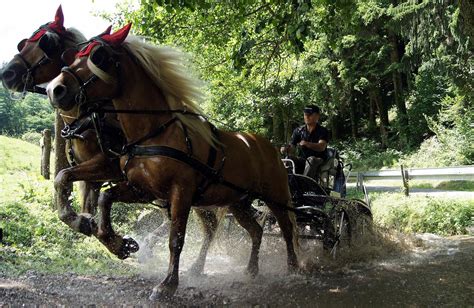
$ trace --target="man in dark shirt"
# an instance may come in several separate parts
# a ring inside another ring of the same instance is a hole
[[[314,105],[309,105],[304,108],[304,119],[305,125],[299,127],[294,130],[291,139],[291,144],[281,148],[282,155],[286,152],[293,153],[297,145],[301,146],[301,157],[289,156],[295,163],[297,173],[301,173],[302,169],[304,168],[303,174],[316,179],[319,170],[319,166],[327,159],[327,152],[326,150],[329,139],[329,131],[318,123],[320,116],[320,110],[318,106]]]

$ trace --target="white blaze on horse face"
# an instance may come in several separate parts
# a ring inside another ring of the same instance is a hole
[[[61,98],[54,97],[53,94],[53,90],[59,85],[63,85],[63,75],[62,73],[56,77],[47,85],[46,90],[49,100],[54,103],[55,101],[55,99],[59,99]]]
[[[237,138],[238,138],[244,142],[249,149],[250,147],[250,145],[245,137],[246,136],[241,135],[243,134],[238,133],[236,134]]]

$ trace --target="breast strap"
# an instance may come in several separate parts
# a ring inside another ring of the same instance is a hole
[[[179,150],[166,146],[143,146],[137,145],[128,149],[129,158],[136,156],[163,156],[171,158],[179,161],[184,163],[188,165],[199,172],[203,175],[208,178],[215,183],[219,183],[235,190],[241,193],[247,194],[248,190],[234,184],[225,180],[220,173],[220,171],[203,163],[194,157],[189,155],[183,151]]]

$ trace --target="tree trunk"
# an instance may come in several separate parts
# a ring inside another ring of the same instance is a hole
[[[283,126],[283,135],[282,139],[284,143],[288,144],[290,141],[290,140],[292,133],[292,128],[289,119],[289,113],[287,109],[285,108],[281,108],[281,119]]]
[[[381,97],[379,85],[377,84],[376,86],[369,89],[369,95],[377,108],[379,114],[380,120],[380,130],[382,147],[385,148],[388,146],[388,128],[389,126],[388,111]]]
[[[357,136],[358,127],[358,123],[356,115],[356,105],[353,99],[352,100],[352,95],[349,95],[348,102],[350,111],[351,131],[351,136],[354,138],[358,137]]]
[[[400,139],[402,147],[408,146],[409,124],[407,110],[403,97],[403,89],[402,78],[401,73],[399,68],[397,68],[392,71],[392,78],[394,89],[394,97],[398,112],[399,126],[401,139]],[[391,47],[390,58],[392,65],[398,66],[400,63],[399,45],[397,36],[392,34],[390,38]]]
[[[461,26],[465,35],[469,40],[469,44],[470,48],[474,48],[474,3],[470,0],[459,0],[459,11],[461,22]]]
[[[373,98],[369,93],[369,115],[368,130],[371,135],[375,133],[376,127],[376,108],[375,103]]]
[[[329,116],[329,125],[331,132],[331,137],[330,141],[339,139],[339,124],[338,126],[339,120],[338,122],[339,116],[336,114],[331,113]]]

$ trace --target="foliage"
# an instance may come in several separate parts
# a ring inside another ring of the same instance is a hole
[[[30,131],[23,133],[20,138],[23,140],[36,145],[40,145],[42,137],[42,134],[38,132],[33,131]]]
[[[470,18],[466,12],[473,11],[470,3],[449,0],[429,1],[354,0],[346,1],[261,1],[257,0],[225,2],[189,0],[185,1],[141,1],[135,4],[124,2],[118,14],[108,17],[118,23],[133,22],[135,33],[146,37],[153,41],[178,47],[192,54],[200,75],[207,83],[206,90],[210,97],[204,107],[216,124],[232,129],[249,130],[265,135],[276,143],[286,142],[293,127],[301,123],[301,107],[312,102],[323,108],[323,124],[330,128],[334,141],[365,138],[377,140],[390,157],[394,151],[413,152],[424,140],[443,133],[436,128],[443,102],[457,95],[463,96],[465,105],[471,101],[474,93],[469,75],[472,70],[472,48]],[[451,132],[453,137],[459,133],[470,134],[468,130]],[[391,109],[395,111],[390,119],[387,111]]]
[[[28,94],[23,98],[19,100],[12,100],[9,93],[0,84],[0,133],[9,135],[20,136],[27,132],[36,132],[38,133],[47,128],[53,130],[54,114],[52,107],[47,99],[37,94]]]
[[[335,144],[335,146],[340,152],[346,164],[351,163],[354,171],[364,171],[376,169],[398,167],[397,163],[401,156],[401,152],[391,149],[382,150],[380,144],[372,140],[364,139],[366,138],[358,140],[352,140]]]
[[[474,163],[474,128],[471,123],[474,123],[474,108],[468,104],[463,96],[456,95],[455,97],[447,96],[440,102],[440,109],[436,119],[427,117],[427,123],[436,135],[424,141],[416,152],[403,158],[400,163],[412,167],[438,167],[464,165],[468,165]]]
[[[389,228],[408,233],[434,233],[442,235],[447,235],[466,234],[468,228],[474,224],[474,200],[453,199],[437,197],[438,198],[420,197],[406,197],[402,194],[386,193],[371,194],[372,206],[375,221],[380,225]]]

